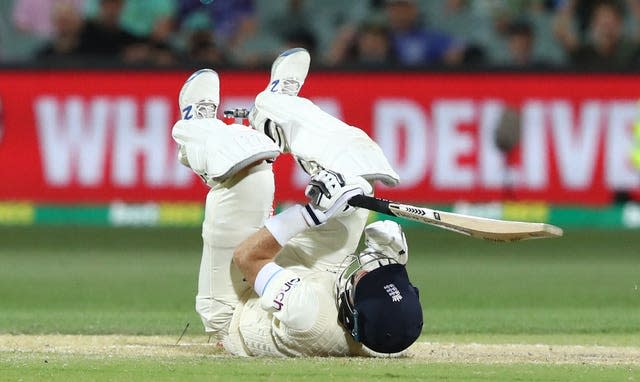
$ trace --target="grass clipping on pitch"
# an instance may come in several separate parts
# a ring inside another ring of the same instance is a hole
[[[215,358],[230,357],[216,345],[206,342],[206,338],[196,337],[188,337],[176,344],[176,338],[167,336],[77,335],[0,335],[0,354],[11,355],[16,358],[26,357],[37,354],[51,354],[81,356],[144,358],[210,357]],[[514,363],[559,364],[626,365],[640,365],[640,347],[564,345],[524,344],[466,344],[419,342],[412,346],[406,358],[412,359],[418,362],[433,363],[509,364]]]

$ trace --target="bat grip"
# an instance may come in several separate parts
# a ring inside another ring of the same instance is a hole
[[[362,195],[357,195],[348,200],[348,205],[355,207],[360,207],[365,209],[382,213],[387,215],[394,216],[393,212],[389,209],[390,202],[385,200],[373,197]]]

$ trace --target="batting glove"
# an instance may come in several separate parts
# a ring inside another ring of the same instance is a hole
[[[315,227],[325,223],[329,218],[347,215],[355,209],[347,204],[349,199],[355,195],[368,194],[372,193],[372,187],[366,180],[361,177],[346,178],[340,174],[322,169],[318,174],[314,175],[306,189],[305,193],[310,200],[308,204],[303,206],[297,204],[270,218],[265,222],[265,226],[281,246],[285,245],[291,238],[309,228]]]
[[[354,196],[372,192],[372,187],[366,180],[359,176],[351,177],[345,177],[339,173],[328,170],[322,170],[312,177],[311,180],[305,190],[305,195],[309,198],[310,202],[304,206],[303,216],[310,227],[322,224],[332,217],[344,216],[353,212],[354,208],[348,205],[348,201]]]

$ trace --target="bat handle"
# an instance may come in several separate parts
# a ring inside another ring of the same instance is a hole
[[[360,207],[365,209],[382,213],[387,215],[394,216],[393,212],[389,209],[390,202],[386,200],[378,198],[368,196],[364,195],[357,195],[348,200],[348,205],[355,207]]]

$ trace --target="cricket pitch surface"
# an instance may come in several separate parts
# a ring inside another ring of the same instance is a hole
[[[156,358],[199,357],[212,357],[217,358],[230,357],[214,344],[207,342],[207,337],[185,337],[176,345],[176,337],[168,336],[81,335],[14,335],[2,334],[0,338],[0,354],[4,359],[27,357],[32,354],[49,354],[135,358],[148,357]],[[558,364],[625,365],[640,365],[640,347],[525,344],[498,344],[417,342],[409,350],[408,357],[418,362],[437,363],[509,364],[513,363]]]

